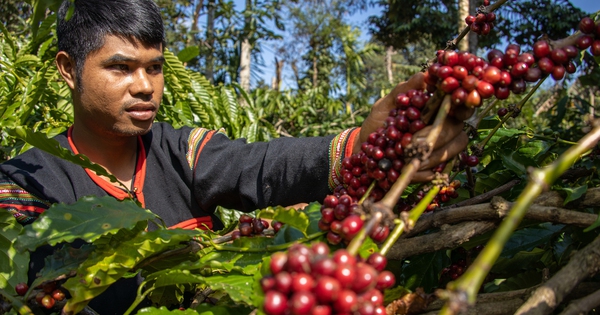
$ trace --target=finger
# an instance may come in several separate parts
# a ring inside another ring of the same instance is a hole
[[[468,144],[468,137],[465,132],[460,132],[455,138],[450,141],[446,142],[443,146],[439,148],[434,150],[428,159],[422,162],[420,170],[423,170],[432,168],[438,165],[443,162],[447,161],[451,158],[455,156],[465,149]]]
[[[424,171],[420,171],[415,174],[411,181],[411,183],[419,183],[428,182],[432,181],[435,177],[435,173],[430,170],[422,170]]]
[[[475,108],[469,108],[465,106],[459,106],[456,108],[452,108],[449,114],[449,115],[457,119],[458,120],[463,121],[468,120],[472,116],[475,111]]]
[[[460,134],[463,130],[464,124],[462,121],[455,119],[449,116],[444,122],[444,124],[440,133],[434,144],[434,150],[450,142]],[[427,126],[413,135],[412,144],[415,145],[426,140],[426,139],[433,127],[431,126]]]

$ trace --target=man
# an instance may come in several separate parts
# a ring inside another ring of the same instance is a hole
[[[164,31],[158,7],[152,0],[75,0],[73,15],[65,20],[71,1],[64,1],[59,11],[57,33],[59,51],[56,56],[56,67],[71,90],[74,112],[74,125],[55,139],[64,147],[87,156],[116,177],[127,189],[89,171],[36,149],[32,149],[0,165],[0,190],[10,193],[0,194],[0,207],[7,208],[22,224],[28,224],[53,203],[73,203],[86,195],[107,196],[123,199],[133,195],[144,206],[160,216],[169,226],[187,228],[207,226],[216,231],[224,227],[214,212],[217,205],[249,212],[272,205],[289,205],[303,202],[320,201],[332,190],[328,183],[335,182],[334,162],[357,151],[370,133],[382,125],[390,110],[395,107],[395,94],[424,86],[422,75],[416,75],[407,82],[399,85],[387,96],[376,103],[361,128],[348,130],[339,135],[319,138],[283,138],[264,143],[247,144],[244,140],[230,140],[221,132],[199,128],[174,129],[166,123],[153,123],[163,95]],[[429,167],[456,154],[466,146],[467,140],[459,120],[449,120]],[[31,279],[41,267],[38,262],[50,252],[39,250],[32,256]],[[114,307],[117,303],[92,303],[92,308],[108,308],[107,312],[120,313]],[[432,172],[424,171],[418,177],[425,180]]]

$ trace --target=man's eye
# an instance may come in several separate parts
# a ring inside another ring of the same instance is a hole
[[[125,71],[129,70],[128,69],[128,66],[123,64],[115,64],[117,65],[113,65],[110,67],[116,70]]]
[[[148,71],[152,73],[158,73],[162,72],[162,68],[163,68],[162,64],[157,64],[149,67]]]

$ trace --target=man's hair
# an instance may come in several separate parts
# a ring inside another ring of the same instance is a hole
[[[142,44],[152,46],[162,44],[163,49],[165,45],[164,27],[158,6],[151,0],[64,0],[59,9],[58,14],[57,33],[59,50],[68,53],[75,62],[75,68],[78,81],[81,76],[83,66],[88,55],[102,47],[106,35],[113,35],[121,37],[127,40],[138,39]],[[71,15],[67,16],[71,6],[75,6]]]

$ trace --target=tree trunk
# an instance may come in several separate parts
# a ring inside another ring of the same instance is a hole
[[[209,49],[209,52],[206,57],[206,63],[205,74],[210,83],[214,83],[214,40],[214,20],[215,4],[215,0],[208,0],[207,7],[207,20],[206,39],[206,43]]]
[[[388,46],[386,49],[385,61],[385,65],[387,74],[387,77],[390,84],[394,85],[393,67],[392,58],[394,51],[393,46]]]
[[[465,19],[469,14],[470,3],[469,5],[470,0],[459,0],[458,3],[458,25],[457,29],[458,29],[457,33],[460,33],[465,27],[466,26]],[[469,51],[469,41],[467,37],[459,42],[458,47],[459,51]]]
[[[283,60],[279,61],[275,56],[276,74],[276,75],[272,83],[272,89],[274,90],[278,90],[280,89],[281,81],[282,69],[284,65],[284,61]]]
[[[251,62],[251,52],[252,48],[250,43],[251,19],[251,15],[246,15],[245,20],[244,33],[244,38],[241,44],[240,63],[240,85],[246,92],[250,92]],[[246,11],[251,13],[252,9],[252,0],[246,0]]]
[[[468,37],[469,52],[474,53],[476,53],[478,44],[478,41],[477,34],[473,32],[469,32]],[[470,7],[469,12],[473,15],[474,15],[477,7],[477,4],[478,0],[470,0]]]
[[[313,88],[316,88],[318,84],[318,73],[317,62],[318,60],[316,56],[314,57],[313,58],[313,80],[312,78],[313,84]]]

